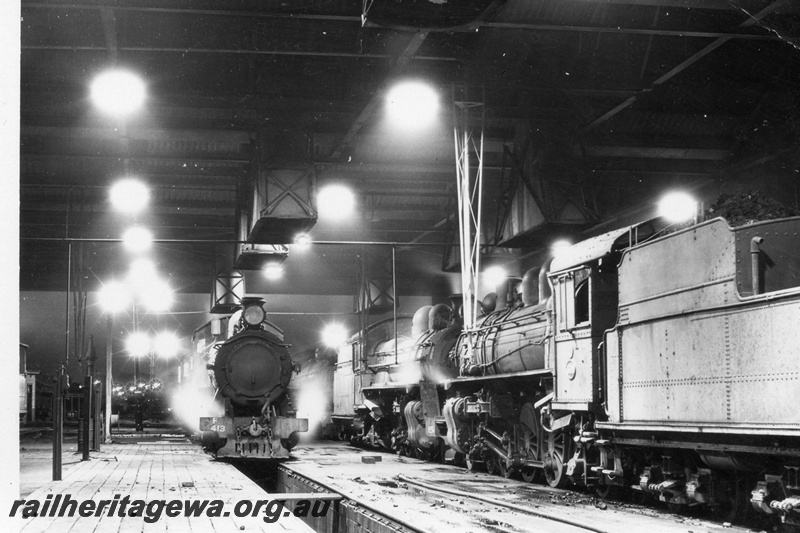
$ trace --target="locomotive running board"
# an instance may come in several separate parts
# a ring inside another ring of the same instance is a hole
[[[747,445],[723,444],[696,442],[677,441],[656,439],[642,439],[619,437],[614,437],[611,442],[616,445],[624,445],[646,447],[651,447],[655,446],[681,449],[712,451],[748,453],[767,453],[772,455],[791,456],[795,456],[800,455],[800,448]]]
[[[707,434],[737,434],[769,436],[786,436],[795,437],[800,436],[800,428],[792,428],[788,427],[778,428],[773,425],[766,427],[747,425],[729,426],[685,424],[654,424],[598,422],[595,425],[598,430],[606,430],[640,432],[673,432]]]
[[[462,377],[443,381],[442,384],[446,391],[455,383],[476,382],[501,379],[502,380],[513,380],[536,376],[552,376],[553,370],[551,369],[541,369],[537,370],[533,370],[511,374],[495,374],[483,376],[467,377]]]

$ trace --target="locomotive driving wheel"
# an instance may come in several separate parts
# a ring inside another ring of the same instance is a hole
[[[492,475],[497,475],[501,472],[500,465],[500,460],[490,451],[486,451],[484,457],[484,464],[487,472]]]
[[[525,403],[521,409],[519,419],[520,423],[517,427],[518,447],[523,465],[520,469],[520,473],[524,481],[529,483],[535,481],[539,474],[540,470],[534,467],[528,466],[524,466],[525,460],[535,461],[539,460],[542,450],[542,446],[543,436],[539,420],[534,407],[531,403]]]
[[[467,455],[465,458],[465,465],[468,471],[473,472],[477,472],[482,470],[482,462],[477,461],[469,456]]]
[[[571,446],[572,442],[567,433],[563,431],[558,430],[550,433],[547,442],[547,449],[543,458],[545,478],[550,486],[554,488],[563,488],[568,484],[569,479],[565,472],[566,466],[566,461],[570,454]]]
[[[498,467],[499,475],[507,479],[511,477],[512,470],[507,467],[504,459],[500,458],[498,461]]]

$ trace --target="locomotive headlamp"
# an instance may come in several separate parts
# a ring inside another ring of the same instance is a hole
[[[257,327],[264,321],[266,313],[260,304],[253,304],[251,305],[245,306],[242,315],[244,321],[248,327]]]

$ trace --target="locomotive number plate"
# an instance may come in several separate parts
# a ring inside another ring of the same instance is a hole
[[[199,427],[200,431],[212,431],[218,433],[221,437],[225,437],[228,433],[228,432],[233,430],[233,421],[231,418],[223,417],[200,417]]]

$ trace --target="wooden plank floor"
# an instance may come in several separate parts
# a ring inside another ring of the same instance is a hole
[[[215,461],[191,442],[165,441],[104,445],[101,453],[91,453],[91,461],[75,464],[64,470],[62,481],[53,482],[33,492],[26,499],[44,502],[48,496],[69,495],[72,500],[113,500],[116,495],[134,500],[178,500],[196,502],[203,500],[222,500],[229,516],[213,517],[204,516],[194,517],[167,517],[163,510],[159,520],[152,523],[145,522],[145,517],[120,517],[117,510],[111,517],[105,509],[100,516],[79,517],[77,511],[73,517],[59,517],[41,516],[21,520],[23,533],[83,533],[96,532],[100,533],[161,532],[180,533],[246,531],[287,531],[308,532],[312,530],[296,517],[282,515],[274,524],[265,523],[262,516],[235,517],[233,510],[237,502],[244,500],[256,501],[269,499],[269,495],[229,464]]]

